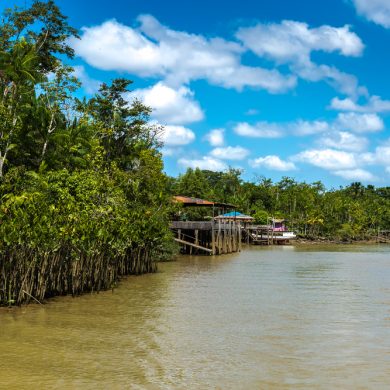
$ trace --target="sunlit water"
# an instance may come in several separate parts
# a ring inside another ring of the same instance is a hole
[[[338,247],[249,247],[239,254],[213,257],[182,257],[176,262],[161,264],[159,274],[124,279],[116,290],[77,298],[65,297],[53,299],[43,306],[33,305],[21,308],[0,310],[0,388],[9,389],[384,389],[390,388],[390,246]]]

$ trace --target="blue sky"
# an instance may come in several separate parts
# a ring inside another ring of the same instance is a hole
[[[285,175],[310,182],[321,180],[330,188],[356,181],[382,186],[390,185],[390,138],[388,129],[390,108],[390,0],[329,0],[325,1],[297,0],[186,1],[134,0],[90,1],[58,0],[58,4],[74,26],[80,29],[81,39],[70,42],[76,51],[75,72],[84,82],[84,94],[94,94],[100,81],[108,81],[115,77],[127,77],[134,80],[134,90],[128,99],[141,98],[154,109],[153,120],[165,126],[163,152],[166,172],[173,176],[197,165],[203,169],[223,170],[230,166],[244,169],[244,178],[251,180],[257,175],[263,175],[276,181]],[[4,1],[6,6],[31,3],[27,1]]]

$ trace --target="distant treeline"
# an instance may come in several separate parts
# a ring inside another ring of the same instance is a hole
[[[298,182],[291,178],[285,177],[278,182],[274,183],[269,179],[261,177],[252,182],[246,182],[241,179],[241,170],[231,169],[226,172],[215,172],[197,169],[188,169],[186,173],[176,178],[170,178],[169,189],[172,194],[177,194],[198,197],[236,205],[239,211],[252,215],[258,224],[267,224],[267,217],[281,217],[287,219],[290,227],[303,236],[315,238],[322,237],[331,239],[350,240],[366,239],[377,235],[380,230],[390,230],[390,187],[377,188],[371,185],[364,186],[359,181],[343,188],[327,190],[320,181],[313,183]],[[186,211],[187,217],[200,219],[207,218],[208,212],[204,210]]]
[[[149,124],[150,109],[137,100],[130,104],[124,99],[131,81],[118,78],[108,85],[103,84],[94,98],[79,100],[76,93],[80,83],[74,75],[73,69],[60,60],[74,57],[74,53],[67,43],[69,38],[77,36],[77,31],[68,25],[66,18],[52,1],[34,1],[30,9],[7,9],[0,23],[0,283],[0,305],[18,304],[32,300],[40,301],[49,296],[72,293],[77,294],[113,287],[120,275],[137,274],[156,270],[156,260],[168,254],[171,241],[168,222],[171,205],[170,198],[166,191],[167,179],[164,174],[158,139],[159,129]]]

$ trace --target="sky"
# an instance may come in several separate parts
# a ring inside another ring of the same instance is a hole
[[[164,146],[162,150],[166,173],[175,176],[184,172],[189,167],[222,171],[230,167],[242,169],[244,178],[251,181],[262,175],[275,181],[285,176],[308,182],[323,181],[327,187],[345,186],[354,181],[381,186],[390,186],[390,75],[390,0],[257,0],[188,0],[184,1],[168,0],[57,0],[58,4],[73,26],[80,29],[80,38],[69,41],[76,53],[74,61],[75,73],[83,83],[83,95],[93,95],[102,81],[107,82],[116,77],[125,77],[134,81],[128,99],[140,98],[153,109],[152,117],[153,123],[165,125],[161,136]],[[0,0],[0,7],[29,4],[32,0]]]

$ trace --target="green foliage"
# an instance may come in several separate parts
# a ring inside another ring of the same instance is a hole
[[[259,224],[264,225],[268,224],[270,222],[268,220],[269,216],[268,212],[264,210],[256,210],[256,212],[252,215],[255,219],[255,223]]]
[[[131,80],[115,79],[111,84],[103,84],[96,96],[89,100],[80,101],[74,95],[81,83],[74,77],[72,68],[63,64],[58,55],[73,57],[73,51],[68,45],[68,38],[77,36],[77,31],[70,27],[53,1],[34,1],[31,8],[7,10],[0,25],[0,280],[0,305],[28,302],[32,297],[39,300],[52,295],[84,292],[113,287],[121,275],[154,272],[157,260],[166,259],[175,251],[169,227],[169,217],[172,206],[170,198],[166,191],[168,180],[164,173],[157,135],[160,129],[149,123],[150,109],[138,101],[128,103],[126,96]]]

